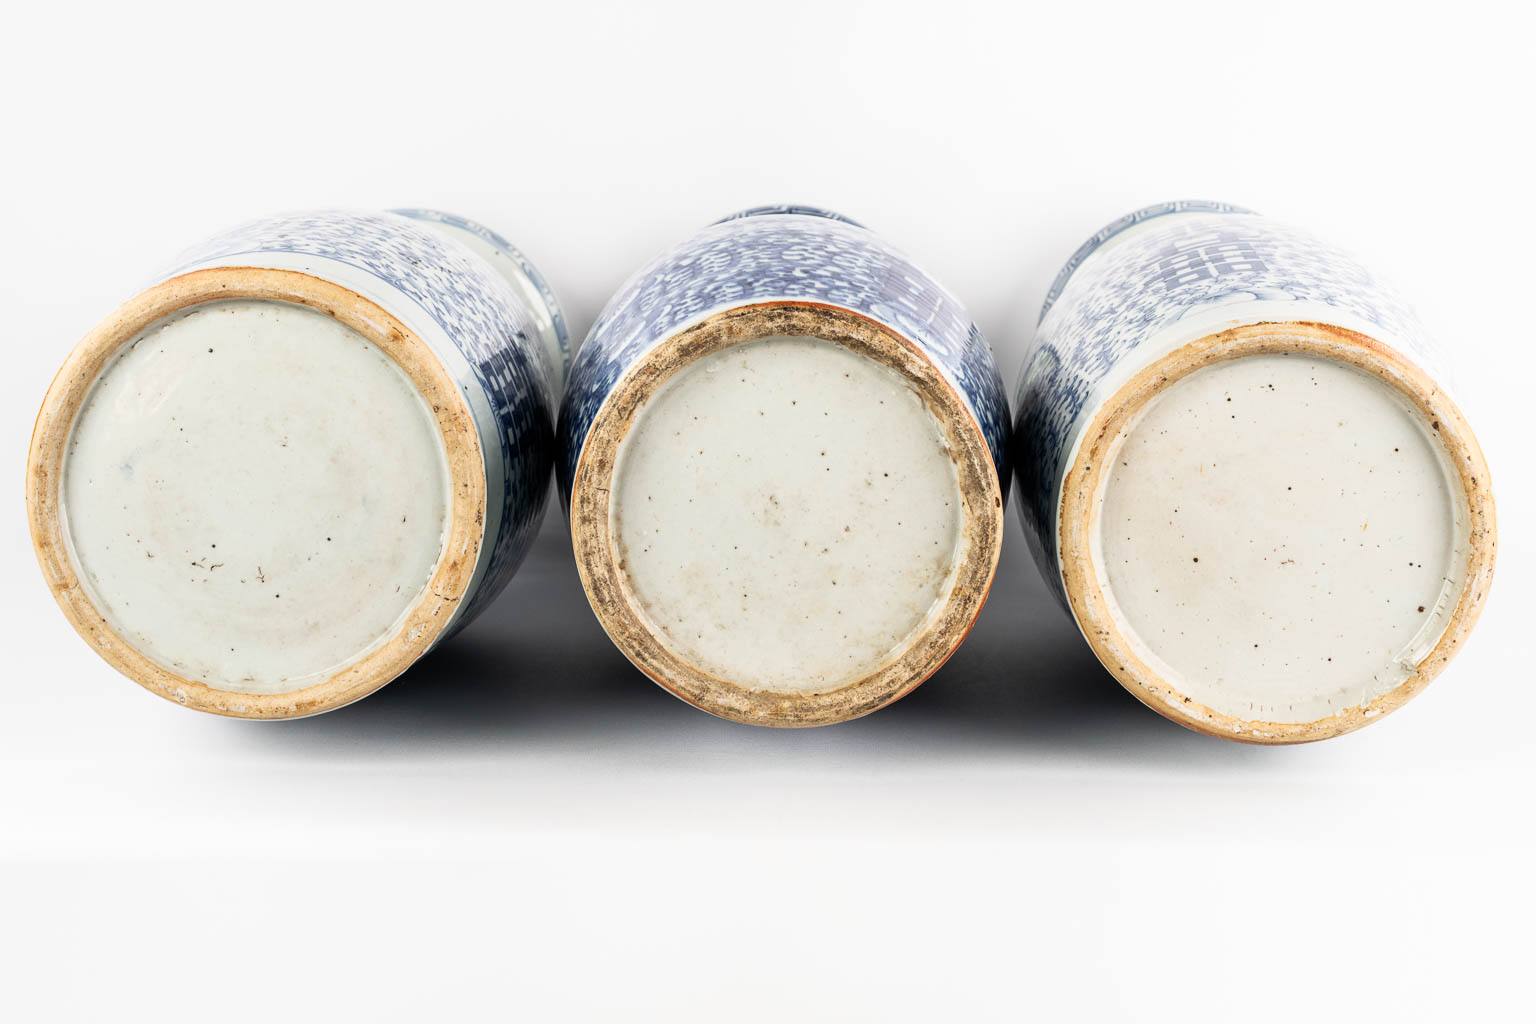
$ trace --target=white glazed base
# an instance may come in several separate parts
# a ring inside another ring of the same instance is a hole
[[[661,641],[686,660],[711,674],[747,687],[787,692],[823,691],[865,676],[885,662],[925,625],[952,588],[962,528],[960,485],[939,424],[903,379],[887,367],[830,342],[809,338],[763,339],[714,353],[683,368],[645,403],[619,450],[611,515],[629,586]]]
[[[1149,401],[1114,445],[1099,510],[1096,548],[1106,599],[1172,687],[1225,715],[1279,722],[1308,722],[1372,700],[1404,682],[1443,633],[1465,574],[1466,522],[1444,451],[1402,397],[1365,371],[1324,358],[1278,354],[1233,359],[1198,370]]]
[[[686,701],[719,716],[752,724],[789,727],[823,725],[864,715],[903,696],[935,671],[965,637],[986,597],[996,565],[1003,525],[1000,486],[984,437],[964,401],[916,346],[881,325],[846,310],[806,303],[772,302],[722,311],[659,343],[623,376],[597,413],[582,450],[571,492],[571,526],[578,567],[593,609],[616,645],[647,675]]]
[[[442,635],[471,584],[485,532],[486,474],[478,428],[454,377],[425,341],[385,309],[342,285],[295,270],[222,267],[189,272],[151,287],[125,303],[79,342],[50,386],[33,433],[27,476],[28,517],[34,548],[51,591],[71,624],[103,659],[151,692],[196,710],[247,718],[292,718],[328,711],[367,695],[399,675]]]
[[[400,367],[355,331],[316,310],[258,299],[202,304],[152,327],[122,349],[95,381],[77,420],[63,465],[65,528],[77,573],[111,629],[168,670],[222,690],[252,694],[288,693],[322,681],[379,645],[423,592],[442,550],[449,487],[446,452],[430,411]]]
[[[1486,465],[1460,413],[1421,372],[1373,340],[1326,324],[1282,323],[1238,328],[1195,341],[1142,371],[1102,405],[1063,485],[1061,565],[1073,611],[1096,653],[1128,689],[1157,710],[1203,732],[1251,742],[1299,742],[1347,732],[1404,703],[1442,667],[1475,621],[1491,576],[1495,529]]]

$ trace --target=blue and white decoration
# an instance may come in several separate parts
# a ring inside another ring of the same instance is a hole
[[[553,407],[557,407],[564,383],[569,375],[574,355],[563,309],[551,287],[538,269],[524,254],[501,235],[478,223],[444,211],[419,208],[401,208],[390,211],[401,216],[457,230],[490,250],[506,267],[498,266],[523,293],[536,297],[541,312],[546,315],[552,337],[546,348],[553,356],[555,374],[552,378],[555,390]]]
[[[1165,339],[1197,324],[1210,333],[1239,325],[1273,321],[1321,319],[1383,339],[1444,378],[1440,360],[1412,313],[1394,291],[1341,251],[1305,234],[1233,205],[1181,200],[1149,207],[1118,219],[1093,236],[1069,260],[1046,297],[1034,342],[1026,357],[1015,396],[1015,437],[1019,509],[1036,562],[1063,601],[1056,531],[1063,473],[1109,386],[1166,353]]]
[[[226,231],[182,255],[168,276],[211,266],[246,266],[305,271],[343,284],[380,305],[417,332],[459,381],[477,421],[487,461],[487,531],[471,592],[466,594],[450,630],[462,628],[503,589],[528,551],[542,519],[553,457],[553,424],[562,372],[538,337],[537,317],[553,320],[564,340],[564,321],[547,285],[522,255],[489,230],[451,214],[414,210],[402,214],[360,211],[316,211],[262,219]],[[468,231],[515,255],[550,308],[534,311],[511,283],[465,245],[433,223]],[[486,409],[491,422],[478,422]]]
[[[620,378],[657,344],[723,310],[777,300],[823,303],[875,320],[920,347],[968,404],[987,441],[1004,495],[1009,481],[1009,415],[1005,391],[989,347],[956,298],[873,232],[838,214],[808,206],[763,206],[727,217],[657,257],[633,276],[607,304],[578,353],[562,407],[559,430],[562,455],[556,466],[561,497],[567,509],[576,468],[593,420]]]

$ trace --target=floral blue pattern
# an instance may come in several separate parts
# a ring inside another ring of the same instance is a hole
[[[543,515],[553,453],[553,369],[536,337],[533,318],[501,276],[463,245],[416,221],[396,214],[355,211],[317,211],[263,219],[232,228],[183,254],[172,273],[240,256],[259,267],[262,253],[283,253],[324,258],[370,274],[430,317],[467,361],[495,417],[502,451],[486,454],[503,462],[503,493],[487,499],[501,501],[503,512],[487,568],[476,591],[468,596],[455,628],[462,628],[504,588],[531,545]],[[414,309],[390,309],[405,322],[412,322]]]
[[[578,353],[561,411],[559,431],[561,454],[557,467],[561,497],[567,508],[577,463],[592,422],[620,378],[648,351],[665,339],[721,310],[772,300],[815,302],[840,307],[877,321],[918,345],[966,400],[985,436],[1005,495],[1009,480],[1009,414],[1005,392],[989,346],[962,307],[944,288],[872,232],[839,215],[809,206],[759,207],[725,218],[652,260],[629,280],[605,307]]]
[[[1369,274],[1348,256],[1310,236],[1225,203],[1182,202],[1163,204],[1130,214],[1100,231],[1074,255],[1047,296],[1036,338],[1026,357],[1015,396],[1015,434],[1018,502],[1032,554],[1062,599],[1055,524],[1063,473],[1079,434],[1095,411],[1087,405],[1096,386],[1164,329],[1193,314],[1246,302],[1318,302],[1372,326],[1423,363],[1438,362],[1416,319],[1392,289]],[[1118,235],[1153,218],[1163,219],[1109,245]]]

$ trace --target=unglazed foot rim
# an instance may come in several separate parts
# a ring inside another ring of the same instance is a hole
[[[980,428],[960,396],[918,347],[879,323],[839,307],[784,300],[738,307],[717,313],[659,343],[620,380],[594,419],[577,467],[571,494],[570,518],[577,565],[591,606],[609,635],[639,669],[674,695],[722,718],[755,725],[802,727],[830,724],[865,715],[901,698],[934,673],[963,641],[985,601],[998,560],[1004,523],[1001,492],[993,462]],[[698,360],[737,345],[772,338],[810,338],[832,343],[901,374],[937,423],[956,468],[963,515],[951,591],[917,635],[872,672],[826,691],[753,688],[715,676],[679,656],[656,635],[626,576],[619,539],[614,536],[612,495],[620,447],[649,399],[676,374]]]
[[[1365,335],[1332,325],[1306,321],[1245,325],[1198,339],[1159,359],[1124,383],[1096,413],[1065,476],[1058,518],[1063,583],[1075,619],[1098,658],[1126,689],[1155,711],[1194,730],[1215,737],[1257,744],[1287,744],[1320,740],[1352,731],[1398,708],[1427,686],[1465,641],[1483,607],[1491,583],[1496,551],[1496,520],[1489,470],[1473,433],[1459,409],[1424,372],[1393,349]],[[1398,393],[1438,441],[1467,516],[1465,569],[1459,595],[1438,640],[1403,681],[1375,698],[1310,722],[1281,722],[1246,719],[1219,711],[1185,695],[1141,656],[1101,585],[1094,544],[1101,498],[1117,441],[1147,403],[1192,373],[1223,361],[1258,355],[1305,355],[1331,360],[1367,372]]]
[[[26,490],[29,526],[36,556],[56,600],[74,629],[113,667],[157,695],[193,709],[231,717],[273,719],[302,717],[338,708],[370,694],[398,676],[435,643],[470,585],[481,545],[486,506],[486,489],[480,440],[465,399],[437,356],[420,337],[381,307],[348,288],[298,271],[229,267],[190,272],[155,285],[122,305],[76,346],[50,386],[36,423],[29,453]],[[391,633],[365,654],[318,683],[284,693],[248,694],[219,688],[181,676],[158,664],[113,630],[88,595],[71,560],[61,500],[65,457],[76,420],[96,380],[119,349],[159,320],[202,303],[243,299],[288,303],[317,310],[356,332],[395,362],[418,391],[440,430],[446,455],[451,494],[442,548],[427,584]]]

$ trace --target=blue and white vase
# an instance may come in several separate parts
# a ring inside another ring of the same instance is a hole
[[[508,581],[533,540],[545,504],[554,452],[553,419],[572,352],[558,303],[533,266],[499,236],[469,221],[430,210],[326,211],[263,219],[225,232],[192,250],[88,334],[70,356],[47,394],[32,441],[27,494],[34,545],[52,592],[73,625],[111,665],[157,694],[197,710],[251,718],[297,717],[334,709],[377,690],[483,609]]]
[[[1050,290],[1016,395],[1017,498],[1034,556],[1102,662],[1134,695],[1165,716],[1204,733],[1254,743],[1296,743],[1349,732],[1402,705],[1438,673],[1465,640],[1488,593],[1497,541],[1489,472],[1472,431],[1449,395],[1443,357],[1396,294],[1348,256],[1304,233],[1224,203],[1173,202],[1137,211],[1104,228],[1077,251]]]
[[[576,359],[561,413],[559,478],[581,576],[595,613],[620,649],[646,674],[676,695],[721,717],[762,725],[805,726],[837,722],[876,710],[910,691],[936,670],[961,642],[985,600],[999,554],[1008,468],[1008,408],[991,352],[960,304],[938,283],[873,233],[848,219],[809,207],[764,207],[721,220],[647,264],[610,300]]]

